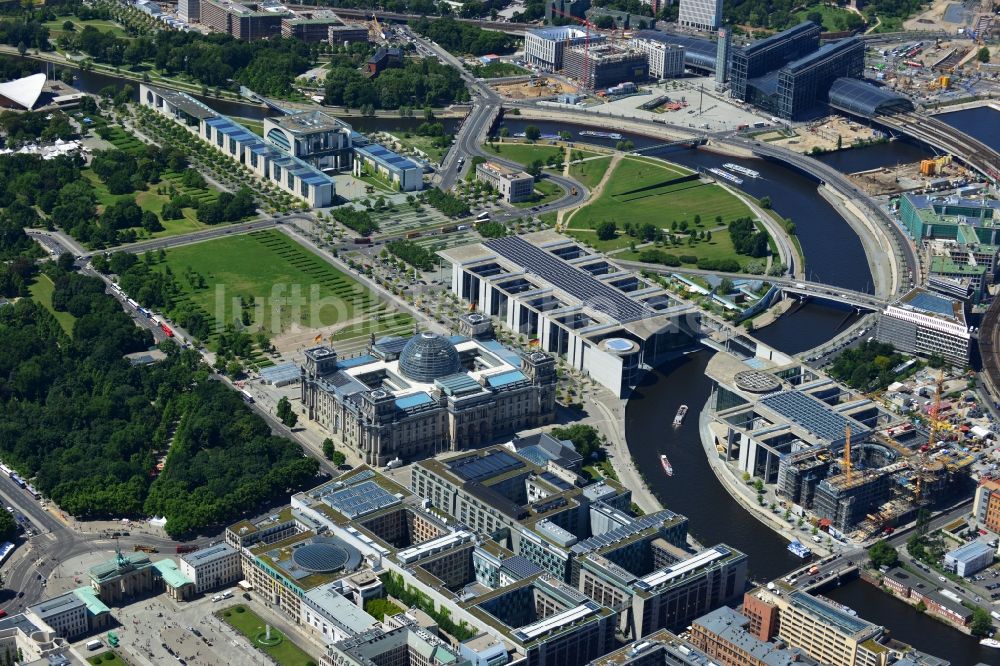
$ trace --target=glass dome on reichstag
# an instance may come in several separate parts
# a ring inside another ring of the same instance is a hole
[[[454,344],[448,339],[440,335],[429,332],[423,332],[410,339],[399,354],[399,369],[404,376],[415,381],[426,383],[430,383],[439,378],[458,373],[461,369],[459,354]]]

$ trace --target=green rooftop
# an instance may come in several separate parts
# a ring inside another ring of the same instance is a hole
[[[78,598],[86,604],[88,612],[93,615],[100,615],[104,613],[109,613],[110,609],[99,598],[93,588],[86,586],[74,589],[73,592]]]
[[[965,264],[960,264],[951,259],[950,257],[937,255],[932,257],[931,265],[930,269],[932,273],[939,273],[964,275],[972,277],[984,275],[987,269],[987,266],[976,266]]]
[[[167,558],[153,563],[153,567],[157,569],[166,585],[171,588],[179,588],[191,584],[195,584],[183,574],[172,559]]]

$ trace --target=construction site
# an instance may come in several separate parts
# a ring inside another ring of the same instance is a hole
[[[992,463],[994,436],[971,394],[961,390],[967,381],[963,376],[946,379],[944,373],[919,373],[910,382],[893,384],[890,391],[868,394],[853,391],[794,359],[783,364],[755,357],[744,358],[737,352],[717,352],[705,370],[715,385],[709,405],[710,427],[716,451],[735,474],[762,480],[793,516],[838,539],[862,543],[913,520],[920,508],[935,510],[971,493],[975,477]]]

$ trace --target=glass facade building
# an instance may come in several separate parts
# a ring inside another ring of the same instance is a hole
[[[731,74],[733,97],[747,102],[747,87],[750,80],[772,72],[818,49],[821,28],[810,21],[806,21],[794,27],[745,47],[733,50]]]

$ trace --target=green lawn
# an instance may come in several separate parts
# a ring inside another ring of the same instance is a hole
[[[695,257],[699,259],[718,259],[735,258],[742,263],[747,257],[738,256],[735,252],[728,229],[712,230],[712,241],[697,241],[692,245],[688,245],[686,239],[682,239],[679,245],[664,243],[662,247],[655,248],[677,256],[686,255]],[[639,256],[644,248],[639,248],[634,252],[627,250],[614,256],[624,259],[639,261]],[[620,238],[625,246],[634,239],[624,235]],[[592,243],[597,240],[592,232],[589,237]],[[688,264],[693,266],[697,262],[691,262]],[[648,248],[653,248],[650,244]]]
[[[391,134],[399,139],[400,143],[409,148],[419,150],[426,154],[431,161],[439,163],[450,148],[450,144],[441,147],[433,144],[441,137],[426,136],[410,134],[408,135],[398,131]]]
[[[794,16],[800,21],[806,20],[807,15],[814,12],[822,14],[822,26],[825,31],[832,32],[840,31],[846,29],[838,23],[837,18],[856,13],[849,10],[824,4],[818,4],[809,6],[794,12]]]
[[[42,25],[49,29],[50,37],[54,40],[60,36],[68,33],[63,28],[64,22],[69,21],[74,25],[74,32],[80,32],[87,26],[91,26],[102,32],[109,33],[118,38],[129,38],[122,27],[118,24],[111,20],[97,19],[82,20],[75,16],[62,16],[55,20],[44,22]]]
[[[102,212],[105,207],[119,200],[134,200],[141,209],[151,211],[160,216],[164,205],[170,200],[171,196],[156,193],[157,187],[172,184],[180,193],[189,195],[198,202],[211,202],[218,196],[218,191],[210,185],[202,190],[186,187],[181,182],[179,173],[166,172],[159,184],[149,186],[143,191],[120,195],[111,194],[98,176],[89,169],[84,169],[82,173],[91,183],[94,189],[98,205],[98,211]],[[195,207],[182,208],[183,217],[175,220],[160,220],[164,230],[144,235],[140,234],[142,238],[158,238],[179,235],[206,228],[204,224],[198,221]]]
[[[669,231],[672,222],[687,220],[692,229],[701,231],[719,227],[715,220],[720,215],[723,224],[740,217],[753,215],[748,207],[721,187],[713,183],[702,183],[699,179],[681,180],[693,173],[682,167],[648,159],[630,157],[622,160],[613,172],[600,196],[572,214],[568,221],[567,232],[590,241],[601,251],[627,247],[633,239],[625,235],[606,241],[597,240],[593,230],[601,221],[612,220],[622,230],[627,222],[633,225],[651,224]],[[697,213],[701,218],[701,226],[694,226],[694,217]],[[721,237],[711,242],[719,244],[723,242]]]
[[[294,323],[310,328],[327,327],[356,318],[365,323],[380,316],[386,307],[377,295],[280,232],[269,229],[167,250],[166,261],[155,265],[160,271],[169,266],[191,305],[207,314],[210,321],[232,322],[240,308],[239,298],[250,304],[256,296],[262,322],[258,321],[271,336],[288,329]],[[193,270],[204,278],[205,286],[196,290],[184,276]]]
[[[564,190],[555,183],[545,179],[535,181],[534,188],[534,195],[530,199],[514,203],[516,207],[523,208],[547,204],[559,199],[565,195]]]
[[[611,156],[590,160],[570,165],[569,170],[569,175],[589,189],[593,189],[600,181],[603,177],[611,162]]]
[[[237,117],[233,118],[236,122],[242,125],[252,132],[263,138],[263,121],[246,118]]]
[[[254,641],[258,635],[262,635],[265,630],[265,620],[242,605],[238,605],[219,612],[217,616],[246,637],[256,647],[261,649],[281,666],[304,666],[308,663],[316,660],[276,629],[271,627],[271,637],[281,636],[282,640],[277,646],[261,646]],[[240,608],[244,612],[237,612]]]
[[[128,666],[128,663],[117,653],[113,651],[108,651],[98,655],[90,657],[87,660],[89,664],[105,666]]]
[[[72,335],[72,332],[75,321],[75,317],[67,312],[62,312],[54,310],[52,304],[52,299],[54,291],[54,284],[50,278],[46,275],[40,274],[30,286],[29,289],[32,299],[39,303],[52,313],[60,325],[68,335]]]
[[[483,147],[490,154],[497,155],[511,161],[527,166],[537,159],[544,164],[549,157],[553,155],[563,156],[565,152],[564,147],[537,144],[499,143],[492,146],[488,144]]]
[[[481,78],[497,78],[526,75],[530,73],[526,70],[512,63],[504,62],[494,62],[487,65],[476,66],[471,70],[475,76]]]

